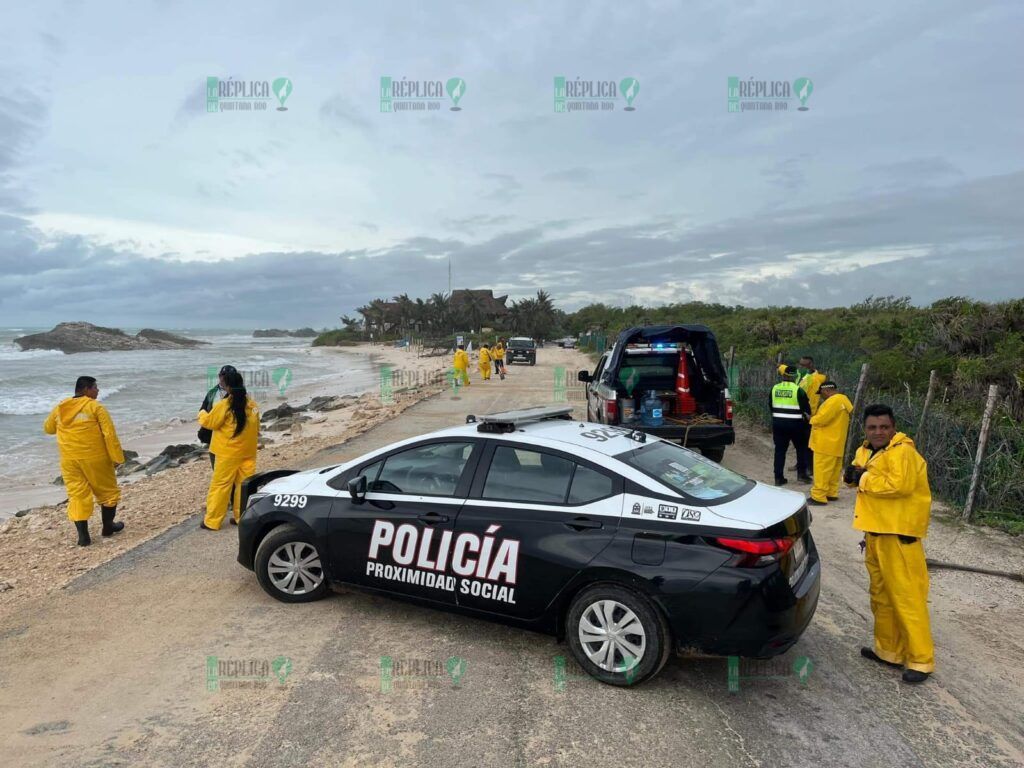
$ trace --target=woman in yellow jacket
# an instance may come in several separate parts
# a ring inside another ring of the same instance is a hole
[[[830,380],[820,384],[821,405],[810,420],[811,432],[809,446],[813,453],[813,474],[814,480],[809,503],[815,505],[824,505],[838,499],[839,484],[842,474],[842,460],[845,449],[850,419],[853,408],[852,404],[844,394],[837,392],[836,384]]]
[[[853,528],[864,532],[865,563],[868,571],[870,602],[874,620],[874,647],[861,647],[861,656],[894,667],[904,667],[903,680],[909,683],[923,682],[934,669],[934,648],[931,635],[927,601],[929,580],[922,540],[927,535],[931,502],[926,463],[908,436],[896,431],[893,410],[886,405],[870,405],[864,411],[864,426],[867,440],[858,450],[843,479],[857,489]]]
[[[216,459],[208,492],[205,516],[199,527],[208,530],[219,530],[226,515],[229,499],[233,500],[232,524],[237,524],[241,514],[241,483],[255,473],[260,416],[256,402],[248,397],[241,374],[235,371],[224,376],[229,395],[215,404],[210,412],[200,411],[198,417],[199,425],[212,431],[210,450]]]
[[[490,379],[491,375],[491,358],[487,344],[482,344],[479,351],[479,356],[478,367],[482,377],[485,381]]]
[[[124,522],[113,522],[120,496],[114,465],[124,463],[125,459],[114,425],[105,407],[98,402],[99,389],[95,377],[83,376],[76,381],[74,397],[65,399],[56,406],[44,423],[44,432],[56,435],[60,454],[60,468],[69,499],[68,517],[76,525],[79,547],[92,544],[87,523],[93,512],[94,499],[101,505],[102,535],[106,538],[124,529]]]
[[[490,355],[494,363],[494,371],[503,380],[505,376],[505,370],[504,359],[505,351],[503,342],[500,338],[491,348]]]

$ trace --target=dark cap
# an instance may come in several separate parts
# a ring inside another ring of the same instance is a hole
[[[820,385],[819,389],[837,389],[837,384],[831,380],[827,380]]]
[[[219,376],[224,376],[233,373],[238,373],[235,367],[231,365],[223,365],[219,372]]]

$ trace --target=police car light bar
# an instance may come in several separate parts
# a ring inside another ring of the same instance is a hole
[[[467,416],[467,423],[479,422],[477,429],[482,432],[510,432],[520,425],[551,419],[572,419],[573,406],[553,406],[539,406],[484,415],[477,418]]]

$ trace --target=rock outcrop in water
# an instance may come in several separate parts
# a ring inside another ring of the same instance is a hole
[[[271,338],[286,337],[309,338],[318,336],[316,331],[308,327],[293,331],[278,329],[263,329],[253,331],[253,338]]]
[[[196,347],[207,343],[152,329],[143,329],[134,337],[119,329],[102,327],[84,322],[68,322],[58,324],[51,331],[28,335],[13,340],[23,350],[49,349],[62,351],[68,354],[84,352],[131,350],[182,349]]]

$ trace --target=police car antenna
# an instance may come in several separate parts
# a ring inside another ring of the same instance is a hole
[[[528,408],[483,415],[473,420],[478,423],[477,430],[481,432],[494,432],[498,433],[513,432],[520,425],[546,420],[557,419],[572,420],[573,406],[536,406]],[[472,423],[467,417],[467,423]]]

